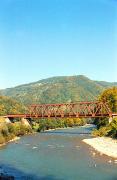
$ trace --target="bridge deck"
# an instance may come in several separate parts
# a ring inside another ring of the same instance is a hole
[[[9,114],[11,115],[2,116],[5,118],[14,118],[12,119],[19,118],[70,118],[68,117],[75,118],[89,118],[104,117],[117,117],[117,114],[112,114],[111,116],[108,114],[98,114],[94,115],[90,114],[85,115],[81,114],[77,115],[68,115],[70,114],[66,115],[59,115],[55,116],[53,115],[49,116],[47,115],[43,116],[39,115],[36,116],[28,114]]]

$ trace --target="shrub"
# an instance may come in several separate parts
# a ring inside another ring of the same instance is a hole
[[[32,126],[33,130],[37,132],[38,132],[40,126],[39,123],[34,123]]]
[[[32,131],[31,127],[29,126],[27,126],[19,122],[17,122],[13,124],[13,128],[12,125],[10,128],[12,132],[13,130],[13,133],[17,136],[21,136],[25,134],[31,133]]]
[[[105,118],[96,118],[94,119],[94,123],[97,127],[97,129],[101,129],[100,128],[108,125],[109,123],[109,119],[104,117]]]
[[[0,144],[1,144],[5,143],[5,139],[1,133],[0,135]]]
[[[117,138],[117,118],[114,118],[110,124],[109,123],[110,130],[108,134],[109,135],[114,138]]]
[[[4,124],[0,124],[0,132],[3,136],[7,136],[9,133],[7,125],[3,123]]]
[[[14,124],[10,123],[8,124],[7,125],[9,133],[11,133],[15,134],[16,133],[15,130],[16,132],[15,127],[14,125],[15,123]]]
[[[7,142],[12,139],[16,136],[19,136],[33,132],[32,131],[32,130],[30,126],[23,125],[22,123],[18,122],[14,123],[4,124],[6,123],[0,124],[0,144],[5,143],[3,142]]]
[[[8,134],[8,135],[3,138],[5,138],[5,142],[7,142],[13,139],[14,137],[15,139],[15,135],[13,134]]]
[[[102,127],[99,129],[97,129],[93,130],[92,135],[94,136],[98,136],[102,137],[103,136],[107,136],[110,130],[110,129],[109,125],[108,127]]]
[[[83,118],[74,118],[74,126],[82,126],[86,124],[86,120]]]

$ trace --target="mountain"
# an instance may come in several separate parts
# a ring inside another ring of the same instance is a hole
[[[100,81],[94,81],[82,75],[77,75],[79,76],[66,76],[54,77],[45,79],[35,82],[18,86],[13,88],[8,88],[0,91],[1,96],[2,95],[9,96],[13,98],[26,105],[28,104],[37,103],[58,103],[73,102],[80,101],[95,100],[100,93],[108,87],[117,86],[117,83],[112,83]]]

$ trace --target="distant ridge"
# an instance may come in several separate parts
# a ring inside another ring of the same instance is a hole
[[[112,82],[98,81],[94,81],[83,75],[79,75],[75,76],[61,76],[53,77],[41,80],[27,84],[20,85],[13,88],[8,88],[0,91],[1,95],[9,96],[19,101],[24,104],[41,103],[58,103],[73,102],[87,100],[92,100],[96,99],[99,94],[105,89],[113,86],[117,86],[117,82]]]

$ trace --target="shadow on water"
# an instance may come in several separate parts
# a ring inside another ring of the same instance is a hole
[[[41,132],[41,133],[50,134],[67,134],[72,135],[70,134],[75,135],[91,135],[91,132],[96,128],[94,127],[89,127],[84,129],[84,126],[82,130],[82,127],[81,129],[79,128],[75,129],[74,127],[73,129],[74,131],[69,130],[71,129],[62,129],[62,132],[60,128],[60,130],[56,129],[51,131],[51,129],[48,131]]]
[[[41,176],[24,172],[16,168],[5,164],[1,164],[0,167],[0,169],[4,169],[4,174],[10,176],[14,177],[11,179],[1,178],[0,176],[0,180],[66,180],[68,179],[62,178],[58,177],[60,178],[58,178],[52,175],[47,175]],[[117,180],[117,176],[115,175],[114,175],[110,178],[105,179],[107,180]],[[100,179],[95,177],[95,179],[93,176],[93,180],[100,180]],[[87,180],[90,178],[85,178],[85,180]],[[72,180],[76,180],[77,179],[70,179]],[[79,177],[77,180],[80,180]]]
[[[22,171],[14,167],[4,164],[0,164],[0,169],[3,169],[4,170],[4,174],[10,176],[14,177],[14,180],[68,180],[64,178],[60,178],[60,177],[58,178],[52,175],[39,176],[37,173],[37,175],[33,174],[30,174]],[[107,180],[117,180],[117,176],[116,175],[112,175],[114,176],[106,179]],[[99,178],[94,177],[93,180],[99,180]],[[0,176],[0,180],[6,180],[6,178],[1,178]],[[77,179],[70,179],[73,180],[80,180],[79,178]],[[85,180],[87,180],[90,178],[85,178]],[[90,179],[92,180],[92,178]]]
[[[40,133],[49,134],[69,134],[80,135],[84,135],[82,134],[87,135],[88,134],[89,135],[92,133],[90,132],[71,132],[67,131],[69,132],[63,131],[62,132],[56,131],[44,131],[46,132],[42,132]]]
[[[4,174],[10,176],[14,177],[12,180],[14,179],[15,180],[66,180],[68,179],[52,176],[54,175],[49,175],[39,176],[39,174],[35,175],[36,174],[30,174],[22,171],[12,166],[11,166],[4,164],[0,164],[0,169],[3,169],[4,170]],[[113,175],[113,176],[106,179],[107,180],[117,180],[117,176],[115,175]],[[93,180],[100,180],[99,178],[95,177],[94,176]],[[1,178],[0,176],[0,180],[6,180],[6,178]],[[81,180],[78,178],[76,179],[70,179],[73,180]],[[87,180],[90,178],[85,178],[85,180]],[[92,178],[90,179],[92,180]],[[10,180],[12,179],[8,179]]]
[[[9,176],[13,176],[14,178],[14,180],[66,180],[64,179],[58,178],[52,175],[50,175],[40,176],[39,174],[35,175],[36,174],[30,174],[22,171],[12,166],[4,164],[0,164],[0,170],[2,170],[4,175],[7,176],[5,175]],[[0,180],[6,180],[5,178],[1,178],[0,176]]]

